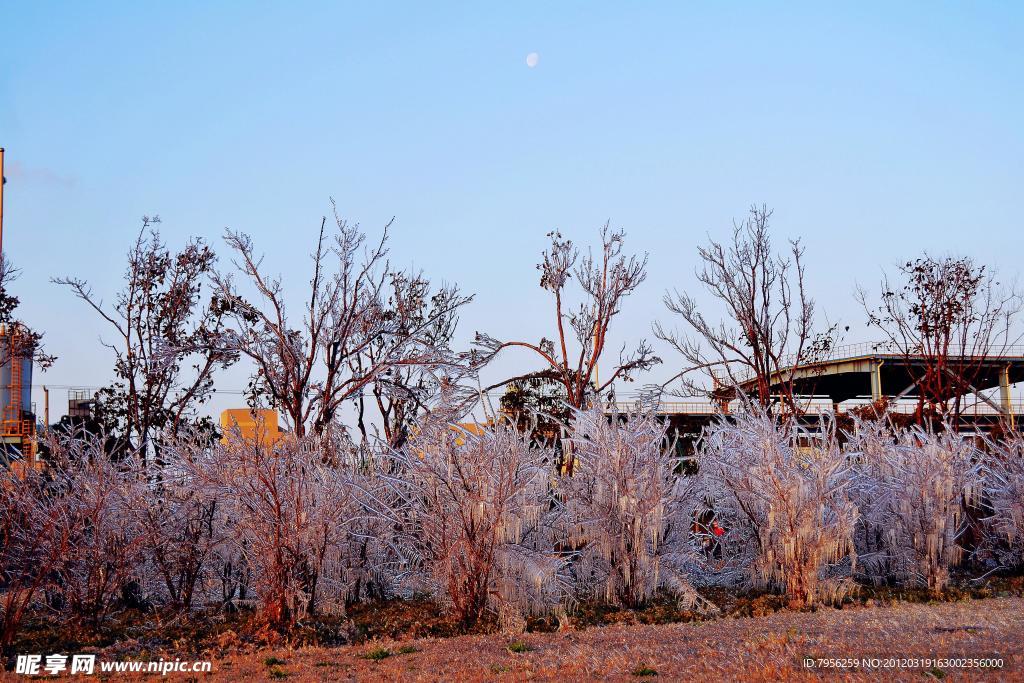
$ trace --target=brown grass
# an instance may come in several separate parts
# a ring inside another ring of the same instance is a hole
[[[1024,680],[1024,646],[1019,635],[1024,632],[1024,598],[1012,597],[957,602],[823,609],[813,612],[780,611],[763,617],[746,617],[685,624],[653,625],[620,625],[557,633],[530,633],[510,638],[495,634],[406,641],[381,640],[359,645],[330,648],[269,649],[214,658],[214,674],[201,680],[278,680],[301,681],[340,680],[582,680],[598,678],[626,681],[657,677],[657,680],[768,680],[811,679],[819,675],[802,667],[803,657],[1002,657],[1006,666],[1000,671],[981,672],[949,667],[929,673],[921,669],[846,672],[847,680],[927,680],[929,676],[952,680]],[[819,671],[824,678],[842,679],[836,671]]]

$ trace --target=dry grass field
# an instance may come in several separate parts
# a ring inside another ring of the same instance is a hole
[[[531,633],[512,638],[494,635],[378,642],[344,647],[264,650],[229,654],[213,661],[214,674],[198,676],[200,680],[364,681],[369,680],[434,681],[519,680],[806,680],[820,677],[829,680],[1024,680],[1024,599],[1015,597],[928,604],[897,603],[893,605],[799,612],[783,611],[762,617],[729,618],[689,624],[612,626],[560,633]],[[1002,658],[1004,665],[1000,670],[963,669],[947,662],[924,667],[833,670],[805,668],[801,662],[806,658]],[[131,680],[130,675],[114,674],[108,680]],[[162,677],[150,674],[148,681]]]

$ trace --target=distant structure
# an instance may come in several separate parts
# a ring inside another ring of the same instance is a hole
[[[843,413],[848,401],[869,398],[873,402],[885,400],[893,410],[915,409],[921,392],[919,387],[929,367],[929,361],[923,354],[903,353],[886,343],[866,343],[838,347],[829,357],[785,369],[771,376],[772,388],[791,382],[798,397],[827,400],[833,412]],[[1000,422],[1013,429],[1024,411],[1024,406],[1012,402],[1010,389],[1013,384],[1024,381],[1024,347],[1012,346],[981,357],[950,354],[947,360],[949,367],[972,367],[972,383],[970,396],[959,394],[952,389],[942,398],[948,402],[961,397],[961,418],[968,427],[986,428]],[[756,378],[740,378],[739,388],[748,393],[756,391]],[[731,388],[724,388],[717,393],[723,399],[731,398]]]
[[[245,409],[228,409],[221,412],[220,423],[223,444],[239,438],[245,441],[252,441],[265,445],[274,445],[282,436],[278,422],[278,415],[276,411],[263,409],[255,410]]]
[[[22,326],[0,324],[0,411],[0,441],[3,445],[3,458],[8,463],[20,461],[29,466],[39,466],[36,456],[36,421],[31,401],[32,373],[33,369],[31,352],[26,350],[29,345],[26,332]]]
[[[96,392],[88,388],[74,388],[68,390],[68,408],[67,415],[69,419],[73,421],[83,421],[94,417],[97,402],[96,397]]]
[[[919,387],[928,365],[925,356],[901,353],[884,343],[865,343],[838,347],[826,358],[817,359],[773,374],[770,380],[773,390],[791,382],[802,412],[801,420],[812,427],[826,414],[844,414],[884,400],[890,413],[912,414],[918,409]],[[974,368],[970,395],[961,395],[960,428],[965,431],[986,432],[998,426],[1015,430],[1024,424],[1024,404],[1011,401],[1011,386],[1024,380],[1024,347],[1010,347],[984,357],[950,356],[950,366],[965,365]],[[711,401],[662,402],[655,408],[679,433],[695,440],[704,426],[735,408],[737,389],[751,395],[757,393],[756,377],[740,376],[736,387],[723,384],[713,391]],[[614,408],[625,413],[636,408],[632,403],[619,402]],[[951,401],[958,396],[951,394],[944,398]]]
[[[36,439],[36,422],[31,400],[32,374],[32,344],[27,330],[19,324],[0,324],[0,448],[0,458],[6,466],[18,463],[17,467],[41,467],[41,461],[37,458]],[[0,147],[0,258],[3,258],[3,198],[6,181],[4,174],[4,149]]]

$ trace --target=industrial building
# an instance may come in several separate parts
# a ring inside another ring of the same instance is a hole
[[[16,467],[41,467],[36,448],[36,419],[31,401],[33,345],[29,331],[18,323],[0,322],[0,458],[4,464]],[[3,198],[6,179],[4,172],[4,149],[0,147],[0,259],[3,259]]]

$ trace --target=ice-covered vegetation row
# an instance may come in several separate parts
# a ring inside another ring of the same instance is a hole
[[[507,628],[520,628],[529,614],[570,612],[581,600],[638,607],[661,595],[704,609],[699,590],[714,583],[779,591],[797,605],[838,600],[859,582],[884,582],[942,590],[955,566],[979,573],[1020,564],[1024,553],[1021,501],[1024,441],[1018,435],[997,442],[914,429],[896,430],[884,420],[857,423],[848,434],[833,427],[812,435],[751,405],[750,410],[714,424],[692,460],[680,456],[661,423],[647,414],[608,416],[597,409],[576,414],[572,431],[557,450],[534,440],[504,420],[478,431],[455,428],[442,419],[424,419],[407,444],[367,451],[341,439],[289,436],[272,445],[236,440],[201,447],[186,439],[166,445],[156,459],[112,458],[99,439],[70,435],[52,442],[52,467],[0,485],[0,548],[4,570],[3,636],[9,642],[25,613],[40,609],[60,619],[99,623],[115,609],[143,605],[182,610],[251,606],[270,623],[284,627],[319,613],[343,613],[352,602],[429,593],[469,627],[491,613]],[[576,462],[571,475],[564,471],[568,457]]]

